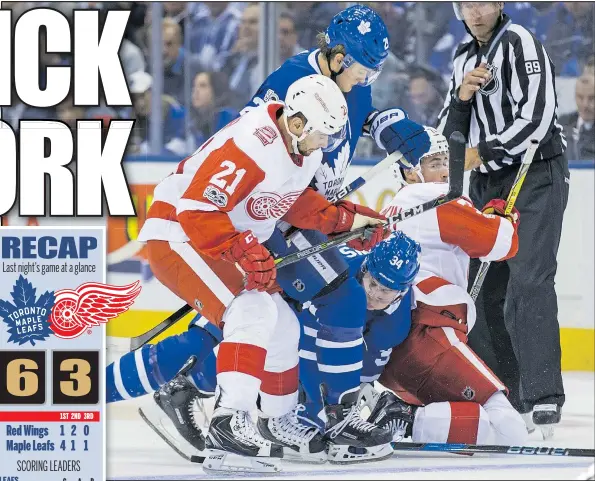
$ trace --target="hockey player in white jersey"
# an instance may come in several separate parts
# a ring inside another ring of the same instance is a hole
[[[297,403],[297,377],[299,325],[295,315],[279,294],[274,259],[262,244],[271,234],[277,221],[291,211],[308,210],[312,195],[302,195],[321,163],[322,149],[332,147],[334,138],[343,136],[348,112],[344,96],[333,81],[321,75],[312,75],[295,81],[288,90],[285,103],[273,102],[261,106],[242,116],[209,139],[198,151],[180,163],[173,173],[158,184],[138,241],[146,242],[150,267],[159,281],[224,331],[217,359],[218,396],[205,444],[210,453],[203,467],[213,470],[233,470],[278,471],[283,447],[265,439],[257,432],[249,414],[260,394],[260,409],[269,416],[284,419],[278,424],[288,430],[300,429],[297,418],[290,416]],[[325,203],[326,207],[300,221],[307,227],[333,234],[369,225],[383,232],[381,216],[371,210],[352,212],[342,204]]]
[[[406,339],[392,350],[391,356],[379,379],[380,383],[396,393],[404,400],[417,407],[411,434],[414,442],[448,442],[455,443],[521,445],[528,434],[521,416],[508,401],[506,387],[467,345],[467,335],[476,320],[475,304],[467,292],[469,260],[473,257],[488,261],[504,260],[515,255],[518,248],[517,230],[520,216],[515,209],[510,215],[504,215],[505,201],[498,199],[490,201],[480,213],[465,196],[401,223],[397,228],[421,244],[420,268],[413,285],[412,327]],[[413,170],[395,169],[402,187],[383,212],[388,216],[409,207],[445,194],[448,188],[448,144],[446,138],[434,129],[426,127],[433,143],[430,151]],[[391,425],[393,405],[396,416],[401,416],[402,408],[391,391],[384,391],[368,420],[382,426]]]

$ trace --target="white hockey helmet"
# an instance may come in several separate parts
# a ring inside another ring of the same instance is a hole
[[[299,79],[289,86],[285,100],[285,125],[292,138],[292,142],[295,152],[297,152],[297,142],[304,140],[307,136],[316,131],[328,136],[328,145],[321,150],[332,151],[345,139],[348,114],[347,104],[344,95],[337,85],[329,78],[322,75],[314,74]],[[287,125],[287,118],[300,113],[307,119],[301,137],[291,134]]]
[[[446,137],[432,127],[424,126],[424,130],[427,132],[430,139],[430,149],[418,160],[420,160],[418,164],[410,170],[416,172],[422,182],[425,181],[421,171],[421,163],[423,160],[438,154],[449,154],[449,146]],[[393,172],[398,181],[401,186],[407,185],[402,168],[397,162],[393,166]]]

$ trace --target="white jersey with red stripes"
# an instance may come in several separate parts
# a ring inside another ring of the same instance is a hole
[[[503,260],[516,254],[518,240],[512,225],[507,219],[497,216],[484,214],[475,208],[469,198],[461,198],[398,223],[397,228],[421,244],[420,269],[414,284],[414,303],[421,302],[430,305],[440,306],[466,303],[468,307],[467,312],[467,323],[469,331],[475,322],[476,314],[475,305],[467,291],[469,263],[471,257],[487,261]],[[447,193],[448,183],[418,183],[404,186],[382,212],[387,217],[395,214],[404,209],[429,201]]]
[[[209,216],[209,235],[215,239],[220,231],[222,239],[232,226],[237,233],[250,230],[261,244],[269,238],[277,222],[307,187],[321,163],[322,154],[319,149],[307,157],[289,154],[277,124],[276,115],[283,103],[271,102],[253,109],[229,124],[206,142],[193,154],[179,164],[175,172],[165,179],[155,188],[153,204],[139,236],[139,241],[156,240],[175,242],[186,242],[191,238],[176,219],[183,211],[218,212],[225,216]]]

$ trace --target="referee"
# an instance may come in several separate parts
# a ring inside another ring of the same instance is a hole
[[[561,374],[561,355],[557,300],[554,282],[563,216],[568,201],[569,183],[568,163],[564,154],[566,142],[557,121],[557,101],[554,80],[554,67],[541,43],[524,27],[514,24],[503,11],[503,2],[454,2],[455,13],[473,39],[458,46],[453,62],[453,75],[445,105],[439,116],[439,128],[447,137],[457,129],[467,137],[466,169],[471,170],[469,191],[476,208],[481,209],[491,199],[507,197],[519,168],[522,157],[531,139],[538,139],[539,146],[515,205],[520,212],[519,253],[510,260],[491,264],[477,302],[477,323],[469,338],[470,344],[510,389],[510,402],[523,416],[530,431],[539,424],[545,436],[553,434],[553,426],[559,422],[565,398]],[[469,285],[473,284],[480,262],[474,259],[470,267]]]

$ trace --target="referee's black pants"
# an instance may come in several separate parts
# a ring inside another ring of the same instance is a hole
[[[469,344],[510,389],[510,402],[520,412],[530,412],[535,404],[564,404],[565,398],[561,374],[561,354],[557,299],[554,284],[557,267],[556,257],[560,241],[564,211],[568,202],[569,184],[568,162],[563,154],[547,160],[535,161],[531,166],[515,204],[520,213],[518,255],[507,261],[492,263],[476,303],[477,309],[477,322],[469,336]],[[476,207],[480,209],[491,199],[507,197],[519,167],[512,166],[487,174],[471,172],[469,194]],[[474,259],[470,266],[469,287],[473,282],[481,261]]]

